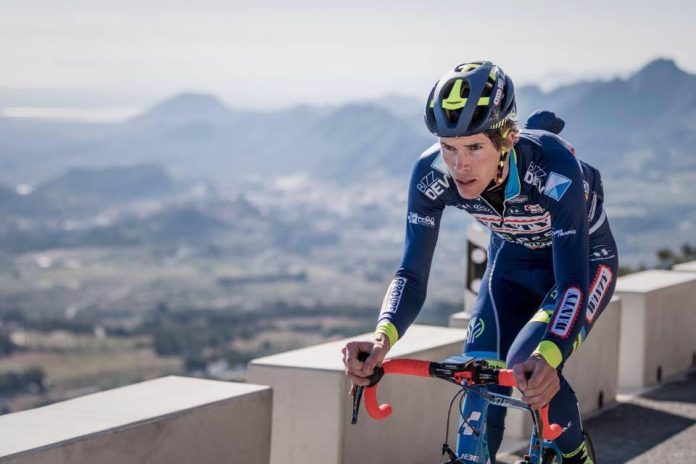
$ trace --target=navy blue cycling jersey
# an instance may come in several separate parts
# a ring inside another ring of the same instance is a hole
[[[544,254],[552,254],[549,264],[553,269],[557,298],[544,340],[552,341],[559,349],[564,360],[573,350],[575,320],[582,314],[592,321],[596,305],[587,299],[589,280],[588,256],[604,251],[600,242],[593,242],[592,236],[611,236],[603,204],[603,188],[599,171],[575,156],[573,148],[562,138],[548,131],[524,129],[520,132],[518,140],[510,154],[510,170],[505,186],[502,215],[482,197],[470,200],[461,198],[436,143],[422,154],[414,167],[409,188],[406,237],[402,261],[384,299],[380,313],[377,331],[387,335],[392,345],[402,336],[418,314],[425,300],[429,273],[444,207],[451,206],[465,210],[494,234],[507,242]]]

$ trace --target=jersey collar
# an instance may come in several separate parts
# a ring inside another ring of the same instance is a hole
[[[505,201],[509,200],[515,197],[520,194],[521,186],[519,174],[517,166],[517,155],[516,151],[513,146],[511,151],[510,158],[510,164],[509,168],[508,181],[505,190]]]

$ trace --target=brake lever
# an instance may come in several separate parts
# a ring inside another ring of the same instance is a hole
[[[361,385],[354,385],[352,411],[351,424],[356,424],[360,405],[365,387]],[[368,387],[371,387],[375,385],[380,381],[384,374],[384,369],[380,366],[376,366],[373,372],[369,379],[370,381]],[[358,353],[358,360],[361,362],[365,362],[369,356],[369,353],[363,352]]]

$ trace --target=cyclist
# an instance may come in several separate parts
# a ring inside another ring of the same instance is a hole
[[[464,353],[512,368],[525,401],[536,409],[550,402],[550,422],[564,425],[565,431],[555,442],[564,456],[563,463],[589,463],[575,394],[562,375],[563,364],[585,339],[613,294],[618,266],[617,250],[603,206],[603,188],[599,171],[577,158],[572,147],[558,135],[565,123],[547,110],[532,114],[523,130],[518,129],[513,81],[499,67],[490,62],[470,62],[458,66],[438,80],[425,103],[426,127],[440,139],[417,160],[410,181],[406,235],[402,261],[384,297],[373,341],[352,341],[342,349],[347,373],[355,385],[368,385],[366,379],[416,318],[425,299],[428,278],[442,213],[446,205],[463,209],[491,231],[487,266],[468,328]],[[488,444],[492,461],[503,437],[505,408],[491,406],[488,415]],[[364,364],[357,360],[358,352],[370,353]],[[500,393],[511,394],[510,389],[495,387]]]

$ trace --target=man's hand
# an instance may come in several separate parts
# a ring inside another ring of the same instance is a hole
[[[513,373],[519,388],[523,395],[522,398],[533,410],[537,410],[550,402],[550,401],[560,389],[560,381],[556,369],[549,365],[543,357],[534,353],[525,362],[518,364],[513,367]]]
[[[381,364],[390,348],[390,344],[388,338],[382,334],[377,334],[375,342],[365,341],[353,341],[346,344],[342,351],[346,375],[348,375],[354,385],[361,385],[365,386],[369,385],[369,378],[373,373],[375,367]],[[370,354],[364,363],[358,360],[358,354],[362,352]],[[351,394],[353,390],[351,387]]]

